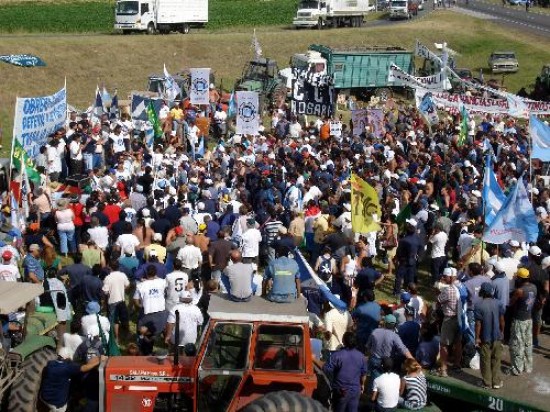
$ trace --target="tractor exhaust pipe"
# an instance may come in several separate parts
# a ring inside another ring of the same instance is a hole
[[[174,366],[180,365],[179,364],[179,338],[180,338],[179,334],[180,334],[179,330],[180,314],[179,310],[175,310],[175,347],[174,362]]]

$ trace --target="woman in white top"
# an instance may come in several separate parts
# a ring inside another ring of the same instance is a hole
[[[347,248],[347,254],[342,258],[341,262],[340,271],[344,277],[346,284],[351,287],[355,278],[357,270],[357,264],[355,256],[352,255],[350,248]]]
[[[55,217],[57,224],[57,229],[60,240],[60,250],[66,257],[70,247],[71,254],[72,253],[76,252],[75,230],[75,226],[73,221],[74,217],[73,211],[67,207],[68,203],[67,199],[61,198],[57,204],[58,207],[55,213]]]

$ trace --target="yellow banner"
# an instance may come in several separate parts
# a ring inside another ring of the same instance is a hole
[[[350,181],[352,190],[351,193],[351,204],[352,226],[353,231],[357,233],[366,233],[380,231],[381,229],[380,225],[376,222],[373,216],[376,215],[379,219],[381,215],[381,210],[377,192],[376,190],[365,181],[359,177],[352,174]]]

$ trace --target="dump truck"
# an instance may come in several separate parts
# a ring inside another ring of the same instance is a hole
[[[369,0],[356,0],[352,1],[344,0],[304,0],[299,3],[296,16],[293,20],[293,24],[296,29],[303,28],[316,28],[321,29],[325,27],[359,27],[363,26],[365,17],[369,11],[374,10],[374,6],[370,5]]]
[[[409,74],[414,74],[414,57],[412,52],[396,46],[378,46],[343,48],[338,49],[316,44],[310,46],[308,52],[295,54],[291,58],[291,69],[305,70],[315,74],[332,76],[336,93],[342,93],[364,96],[375,95],[384,100],[392,96],[393,91],[402,89],[402,85],[388,80],[389,66],[394,63]],[[292,78],[287,77],[287,87],[291,87]]]
[[[114,28],[125,33],[144,31],[149,34],[162,33],[167,33],[173,31],[178,31],[184,34],[188,33],[191,27],[203,27],[208,21],[208,0],[120,0],[116,2],[115,13],[115,21]]]

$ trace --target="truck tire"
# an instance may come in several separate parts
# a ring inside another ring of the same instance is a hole
[[[156,33],[156,31],[153,23],[149,23],[149,25],[147,27],[147,34],[152,35]]]
[[[317,28],[318,30],[322,30],[323,28],[323,22],[321,18],[320,17],[317,23]]]
[[[184,23],[181,28],[181,33],[184,34],[188,34],[190,30],[190,28],[189,24],[185,23]]]
[[[57,359],[56,351],[49,347],[45,347],[40,350],[35,352],[25,359],[22,365],[23,373],[22,377],[17,382],[13,384],[10,393],[7,412],[36,412],[38,409],[38,397],[40,389],[42,377],[42,372],[48,361]]]
[[[297,392],[285,391],[278,391],[276,392],[269,393],[262,397],[255,400],[242,409],[242,412],[325,412],[329,411],[321,405],[318,401],[303,395]]]

